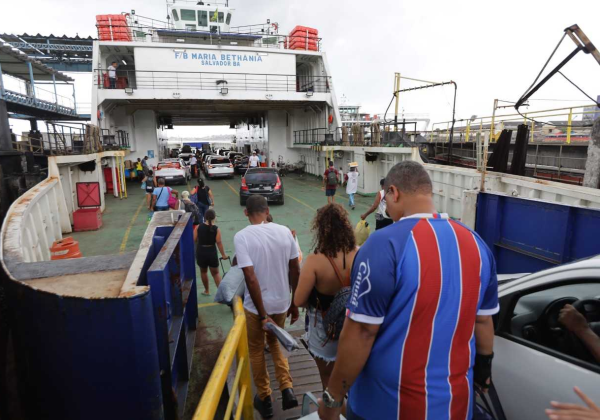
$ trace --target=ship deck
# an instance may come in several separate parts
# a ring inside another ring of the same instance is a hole
[[[103,214],[103,227],[97,231],[71,234],[79,243],[83,256],[112,255],[137,250],[148,225],[151,214],[145,206],[145,193],[137,182],[127,182],[128,199],[119,199],[106,194],[106,208]],[[211,279],[210,297],[201,294],[202,289],[199,270],[197,271],[199,322],[194,354],[194,362],[185,418],[191,418],[224,341],[233,323],[232,311],[226,306],[212,303],[216,289]],[[273,205],[270,210],[275,222],[295,229],[304,255],[310,251],[312,244],[310,225],[317,209],[326,203],[326,197],[321,188],[321,181],[309,175],[300,176],[292,174],[282,179],[284,185],[286,202],[283,206]],[[214,194],[217,223],[221,230],[225,249],[228,255],[234,255],[233,237],[235,233],[247,226],[248,222],[239,203],[239,177],[231,180],[211,180],[207,182]],[[320,395],[321,386],[317,368],[307,352],[303,349],[291,357],[290,364],[299,402],[306,391]],[[282,412],[273,369],[269,368],[272,378],[272,385],[275,389],[274,398],[275,419],[292,419],[300,417],[300,409]],[[360,220],[360,215],[370,207],[374,198],[355,195],[356,209],[349,212],[353,226]],[[300,321],[287,329],[294,335],[300,336],[304,327],[302,315]],[[344,188],[339,188],[335,199],[347,208],[348,199]],[[191,190],[195,179],[192,184],[172,186],[176,191]],[[372,214],[367,220],[373,228],[376,223]]]

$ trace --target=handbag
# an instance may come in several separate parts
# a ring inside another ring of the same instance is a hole
[[[171,209],[177,209],[178,207],[179,200],[175,197],[173,197],[171,193],[172,191],[171,189],[167,187],[168,189],[169,196],[168,200],[168,204]]]

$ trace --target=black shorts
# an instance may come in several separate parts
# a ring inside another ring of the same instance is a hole
[[[196,255],[197,264],[200,268],[205,269],[209,267],[214,268],[219,268],[219,261],[216,248],[210,248],[199,246]]]

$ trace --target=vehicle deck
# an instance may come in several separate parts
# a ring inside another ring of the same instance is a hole
[[[136,250],[146,230],[151,215],[145,204],[145,193],[137,182],[127,182],[128,199],[119,199],[106,194],[106,208],[103,214],[103,226],[99,231],[75,233],[71,234],[79,243],[83,256],[119,254]],[[199,312],[199,323],[194,354],[194,370],[191,378],[185,419],[191,418],[224,341],[233,323],[232,311],[226,306],[212,303],[216,289],[211,277],[210,296],[203,296],[199,270],[197,271]],[[312,249],[311,223],[317,209],[328,202],[321,188],[321,181],[309,175],[300,176],[292,174],[282,178],[287,202],[283,205],[272,205],[270,210],[275,222],[296,230],[300,245],[305,256]],[[217,216],[217,224],[221,230],[226,253],[230,256],[234,255],[233,238],[236,232],[249,225],[239,201],[240,177],[229,180],[210,180],[206,183],[213,191]],[[291,357],[290,364],[299,402],[305,392],[313,392],[320,396],[320,380],[316,366],[306,350],[302,349]],[[372,197],[355,196],[356,210],[349,210],[345,188],[339,187],[335,199],[348,209],[354,227],[362,215],[374,201]],[[282,413],[279,391],[272,370],[272,362],[268,362],[274,390],[275,419],[291,419],[300,417],[300,408]],[[288,328],[293,335],[300,336],[304,327],[302,312],[297,324]],[[178,185],[172,187],[178,191],[191,190],[196,181],[194,178],[188,186]],[[372,214],[367,220],[373,230],[376,223]],[[261,417],[256,413],[256,420]]]

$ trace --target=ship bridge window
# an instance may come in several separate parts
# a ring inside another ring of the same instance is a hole
[[[218,23],[224,23],[224,12],[218,12]]]
[[[198,22],[200,27],[207,27],[208,25],[208,12],[206,11],[198,11]]]
[[[211,11],[209,12],[210,16],[210,22],[217,22],[218,18],[218,16],[217,11]]]
[[[178,13],[176,9],[173,9],[172,12],[173,17],[174,21],[179,21],[179,18]]]
[[[195,10],[183,9],[180,10],[181,15],[181,19],[185,21],[196,21],[196,15]]]
[[[231,20],[231,13],[228,13],[227,15],[226,24],[229,25]]]

